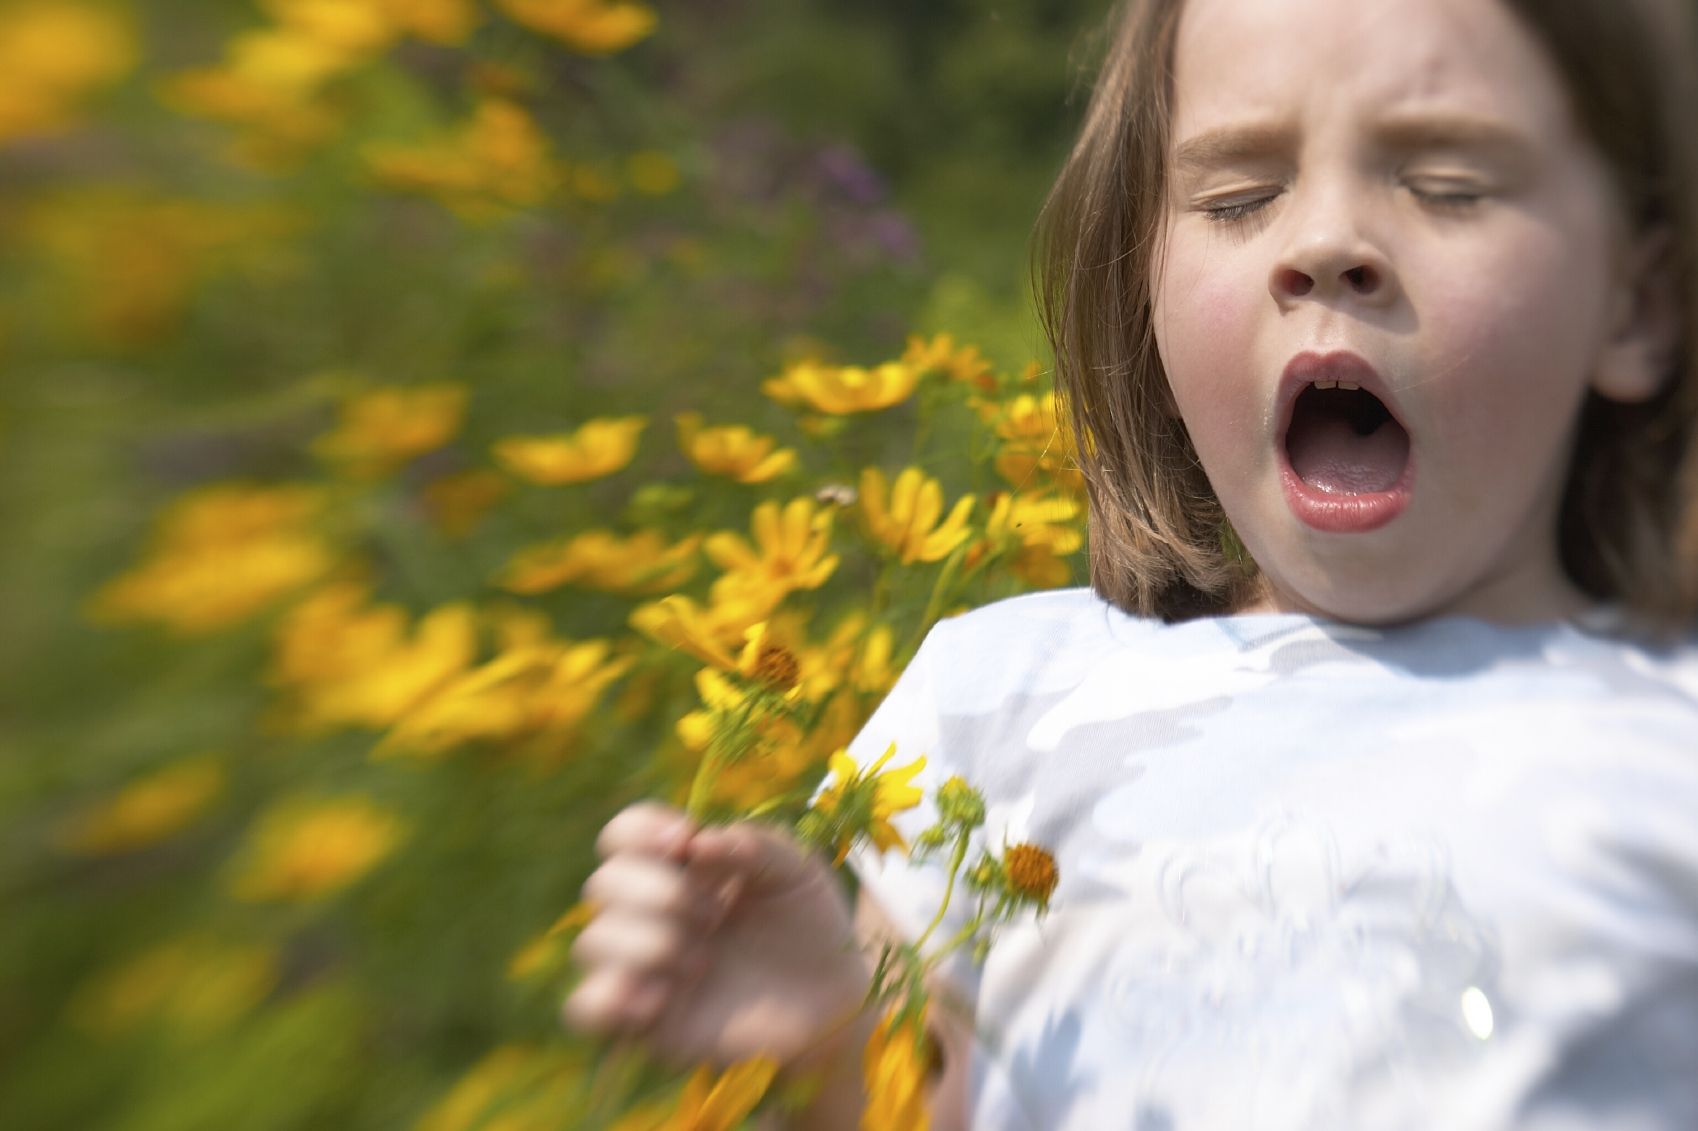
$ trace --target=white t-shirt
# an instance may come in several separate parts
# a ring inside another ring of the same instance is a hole
[[[1171,625],[1127,616],[1081,588],[1015,598],[939,624],[850,750],[864,766],[897,742],[893,766],[928,757],[918,784],[930,789],[957,773],[986,793],[990,842],[1035,841],[1054,852],[1061,876],[1047,918],[1006,927],[981,968],[962,956],[945,973],[975,1010],[978,1037],[969,1105],[975,1129],[1038,1131],[1266,1131],[1375,1128],[1698,1129],[1698,647],[1653,651],[1568,623],[1508,628],[1458,616],[1380,631],[1290,613],[1211,618]],[[942,891],[944,866],[859,854],[852,861],[868,892],[912,938],[933,915]],[[909,839],[935,819],[929,799],[896,823]]]

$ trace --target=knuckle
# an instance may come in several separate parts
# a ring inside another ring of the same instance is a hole
[[[679,924],[653,915],[605,914],[585,928],[570,947],[570,958],[582,968],[627,974],[667,967],[676,963],[688,949],[689,937]]]
[[[654,861],[620,855],[605,862],[593,872],[583,885],[583,897],[607,911],[627,911],[638,914],[668,918],[687,917],[697,899],[682,868]]]
[[[596,966],[600,939],[596,923],[592,922],[573,940],[568,952],[570,960],[580,967],[588,968]]]
[[[639,801],[622,810],[609,820],[597,837],[596,850],[604,859],[625,851],[640,851],[652,847],[653,843],[681,825],[682,815],[671,807],[655,801]]]
[[[582,885],[581,894],[584,900],[594,903],[604,911],[619,906],[622,887],[618,882],[616,861],[609,860],[594,870]]]
[[[609,1008],[610,996],[599,981],[588,980],[566,998],[561,1006],[561,1019],[568,1028],[587,1033],[605,1033],[612,1028],[612,1016]]]

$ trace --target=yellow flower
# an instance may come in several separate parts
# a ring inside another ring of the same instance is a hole
[[[71,1000],[69,1016],[75,1026],[104,1037],[124,1033],[149,1017],[160,1017],[202,1034],[220,1029],[250,1011],[269,994],[280,976],[278,955],[271,947],[224,942],[203,934],[190,934],[165,942],[96,977],[79,989]]]
[[[896,673],[891,665],[895,634],[891,625],[880,623],[869,628],[866,615],[855,611],[838,623],[825,643],[818,648],[801,647],[803,674],[808,686],[807,699],[816,700],[844,685],[856,693],[881,695],[893,685]]]
[[[114,83],[133,67],[136,55],[133,31],[106,5],[47,2],[11,5],[0,16],[0,144],[17,137],[58,132],[76,123],[78,104],[96,89]]]
[[[339,426],[314,441],[314,452],[356,478],[372,478],[386,474],[409,459],[442,446],[459,430],[468,393],[462,385],[435,384],[412,387],[391,386],[373,389],[351,397],[342,405]]]
[[[319,99],[320,87],[358,61],[346,51],[293,29],[270,27],[239,35],[227,46],[226,59],[218,65],[177,72],[159,84],[160,98],[177,111],[243,127],[245,132],[232,154],[240,161],[267,169],[289,168],[308,148],[332,138],[341,126],[342,114]]]
[[[819,763],[816,747],[796,722],[783,716],[768,714],[737,722],[746,693],[714,669],[703,669],[697,676],[697,686],[706,707],[680,717],[675,730],[684,749],[701,756],[724,729],[737,724],[742,742],[734,757],[718,761],[706,797],[719,810],[745,815],[796,787],[809,772],[817,769]]]
[[[1016,843],[1005,848],[1003,858],[1003,868],[1011,893],[1036,905],[1045,910],[1059,880],[1057,864],[1052,854],[1040,846],[1029,843]]]
[[[860,1121],[861,1131],[928,1131],[929,1111],[926,1091],[932,1060],[924,1027],[924,1013],[911,1021],[903,1021],[899,1013],[893,1011],[884,1017],[864,1048],[863,1077],[867,1102]]]
[[[686,751],[705,756],[716,741],[723,743],[733,736],[737,749],[717,759],[707,794],[719,809],[745,814],[794,788],[807,773],[818,769],[822,753],[815,733],[805,733],[796,721],[758,696],[776,694],[791,702],[828,691],[840,676],[830,672],[823,681],[812,663],[822,655],[799,644],[796,628],[764,622],[750,628],[732,674],[710,667],[697,672],[695,681],[703,706],[680,717],[675,730]]]
[[[561,915],[542,933],[529,941],[508,961],[507,977],[512,980],[525,979],[564,958],[569,947],[580,931],[587,926],[597,912],[597,906],[592,902],[580,900]]]
[[[881,851],[906,848],[905,841],[888,819],[896,814],[914,808],[921,801],[922,791],[910,782],[925,767],[926,759],[922,756],[906,766],[884,772],[883,766],[895,755],[896,745],[893,741],[884,753],[863,773],[844,749],[830,755],[828,765],[836,780],[824,789],[814,801],[811,811],[823,817],[831,833],[825,838],[836,848],[836,863],[841,864],[857,839],[865,836]]]
[[[472,0],[376,0],[386,16],[398,27],[425,40],[450,46],[463,44],[482,18]]]
[[[393,753],[437,754],[467,742],[510,740],[545,731],[560,737],[575,729],[610,683],[623,676],[634,661],[629,657],[612,657],[608,640],[580,641],[549,642],[517,645],[444,686],[402,717],[374,752],[381,756]]]
[[[79,187],[66,183],[47,198],[21,205],[13,214],[13,238],[30,257],[50,261],[54,298],[78,333],[89,333],[100,341],[130,347],[152,344],[180,327],[191,302],[205,284],[231,269],[250,274],[276,262],[303,219],[275,205],[243,205],[174,198],[139,188],[96,184]]]
[[[646,5],[625,0],[496,0],[510,18],[537,31],[554,37],[580,53],[592,55],[612,54],[625,49],[650,34],[657,23],[654,11]]]
[[[1083,480],[1078,468],[1071,432],[1064,417],[1059,415],[1054,391],[1039,395],[1021,394],[1005,402],[985,402],[978,404],[980,414],[1004,443],[995,460],[996,471],[1012,486],[1020,490],[1032,486],[1033,477],[1040,473],[1049,476],[1058,485],[1074,493],[1083,491]]]
[[[828,763],[830,753],[845,748],[863,728],[871,713],[871,706],[860,696],[848,691],[839,691],[831,695],[814,720],[805,740],[808,750],[809,766],[815,767]]]
[[[395,29],[378,4],[363,0],[263,0],[263,5],[278,24],[313,41],[354,56],[370,55],[388,46],[395,36]]]
[[[395,816],[359,796],[321,800],[290,798],[276,803],[262,815],[250,835],[244,862],[229,881],[233,895],[243,901],[310,900],[325,897],[353,884],[390,855],[402,840],[403,826]]]
[[[457,46],[464,43],[482,18],[473,0],[362,0],[369,5],[376,8],[394,29],[447,46]],[[335,5],[345,5],[346,0],[320,0]]]
[[[495,472],[480,467],[435,478],[423,490],[423,502],[433,522],[446,537],[456,539],[467,537],[475,530],[485,514],[509,492],[510,482]]]
[[[526,1045],[509,1044],[497,1047],[483,1057],[459,1079],[443,1098],[433,1105],[414,1126],[414,1131],[472,1131],[487,1126],[483,1118],[496,1101],[510,1095],[532,1075],[537,1061],[537,1050]]]
[[[951,381],[970,385],[987,392],[996,388],[991,363],[972,345],[956,346],[952,335],[945,333],[928,340],[916,335],[910,335],[901,362],[923,373],[934,371],[944,372]]]
[[[734,670],[738,661],[732,649],[739,646],[747,630],[766,616],[771,607],[744,593],[717,600],[704,609],[687,597],[674,595],[638,607],[628,620],[632,627],[660,643],[684,651],[698,659],[725,670]]]
[[[1083,506],[1076,498],[1064,495],[1019,495],[1000,491],[995,497],[983,540],[969,553],[968,562],[973,565],[984,554],[1012,552],[1010,567],[1015,574],[1033,585],[1044,587],[1064,586],[1071,576],[1071,570],[1061,558],[1076,552],[1084,545],[1084,534],[1080,524]]]
[[[566,584],[622,593],[651,593],[674,589],[696,572],[700,536],[692,536],[669,546],[657,531],[643,531],[623,539],[607,530],[590,530],[565,541],[541,544],[518,551],[496,583],[512,592],[530,595],[545,592]]]
[[[311,488],[217,485],[196,490],[178,499],[156,522],[148,557],[128,572],[113,579],[92,597],[85,611],[94,621],[110,623],[155,621],[183,635],[206,633],[234,625],[326,573],[335,561],[329,547],[312,526],[322,507],[321,493]]]
[[[716,1074],[706,1067],[699,1067],[685,1084],[682,1094],[674,1106],[651,1104],[631,1113],[612,1126],[611,1131],[731,1131],[741,1125],[765,1096],[777,1072],[777,1063],[766,1056],[734,1063],[722,1073]]]
[[[798,455],[794,449],[775,449],[777,441],[771,437],[758,435],[744,426],[726,426],[703,428],[701,414],[689,412],[676,416],[679,447],[704,473],[728,477],[746,485],[765,482],[794,469]]]
[[[840,560],[838,555],[829,554],[834,510],[819,506],[812,498],[803,497],[792,500],[781,509],[773,499],[757,504],[750,521],[753,544],[733,532],[719,532],[706,538],[704,552],[726,573],[713,586],[717,596],[744,595],[773,607],[793,590],[818,588],[832,575]]]
[[[363,151],[368,166],[379,182],[394,189],[429,193],[470,220],[485,220],[510,209],[539,204],[559,182],[559,170],[550,155],[547,137],[524,107],[507,99],[488,97],[479,100],[471,120],[445,140],[414,146],[372,144]]]
[[[975,502],[973,495],[963,496],[940,524],[943,496],[939,482],[926,476],[917,468],[909,467],[900,473],[893,486],[888,486],[883,472],[876,468],[865,468],[861,477],[860,502],[864,524],[869,534],[906,564],[936,561],[946,556],[964,541],[970,532],[965,522]]]
[[[367,590],[354,582],[339,582],[320,589],[290,612],[279,624],[269,681],[292,694],[295,719],[309,731],[352,725],[380,728],[389,726],[470,665],[476,652],[476,622],[469,604],[453,604],[431,611],[409,631],[407,613],[397,605],[367,606]]]
[[[503,205],[528,204],[539,201],[556,174],[546,157],[546,142],[522,107],[502,99],[483,99],[471,119],[452,132],[433,140],[411,144],[373,142],[361,151],[367,166],[377,183],[394,190],[427,194],[474,219],[499,213]],[[506,182],[479,160],[479,151],[501,136],[507,139],[503,148],[526,155],[524,159],[534,166],[533,175]]]
[[[890,407],[909,398],[917,386],[920,371],[900,362],[888,362],[871,369],[849,366],[842,367],[826,366],[813,362],[801,362],[790,366],[778,377],[764,381],[762,391],[772,398],[788,406],[805,406],[817,412],[833,415],[875,411]]]
[[[647,423],[643,416],[591,419],[573,433],[548,436],[513,436],[497,442],[494,449],[495,458],[513,475],[536,484],[555,485],[579,483],[613,474],[628,465],[634,456],[638,437]]]
[[[63,828],[59,841],[69,851],[83,855],[103,855],[126,852],[158,842],[181,830],[202,814],[223,790],[226,775],[221,764],[213,757],[196,757],[171,763],[126,786],[113,797],[76,817]]]
[[[842,680],[842,672],[836,667],[843,660],[839,650],[812,648],[805,642],[801,625],[794,616],[755,623],[743,631],[744,643],[729,665],[718,665],[699,674],[698,679],[710,678],[727,687],[762,688],[787,700],[816,700],[831,692]],[[744,692],[735,691],[734,701],[721,704],[727,711],[741,703]],[[735,683],[722,677],[721,672],[738,678]],[[704,701],[713,701],[704,690]]]
[[[583,1052],[578,1049],[510,1043],[493,1049],[472,1066],[413,1126],[413,1131],[541,1131],[562,1126],[561,1113],[577,1110],[585,1095]]]
[[[897,674],[891,663],[895,637],[891,625],[879,624],[868,632],[850,667],[849,682],[854,689],[863,693],[883,696],[894,684]]]

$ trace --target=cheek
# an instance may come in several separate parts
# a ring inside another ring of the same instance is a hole
[[[1255,382],[1251,348],[1256,322],[1257,301],[1267,301],[1266,293],[1254,294],[1242,283],[1247,274],[1222,263],[1220,256],[1206,256],[1193,247],[1174,246],[1156,283],[1155,330],[1159,353],[1181,412],[1195,432],[1200,419],[1230,416],[1256,400],[1246,394]],[[1195,437],[1201,448],[1204,438]]]
[[[1455,435],[1498,446],[1525,437],[1529,444],[1545,444],[1565,426],[1587,385],[1599,349],[1603,292],[1586,236],[1565,240],[1548,229],[1520,233],[1522,238],[1480,245],[1498,250],[1476,256],[1462,266],[1452,257],[1446,277],[1453,281],[1421,302],[1423,336],[1440,346],[1426,378],[1440,384],[1447,394],[1440,401]],[[1506,421],[1518,421],[1525,425],[1536,420],[1547,426],[1538,428],[1507,428]]]

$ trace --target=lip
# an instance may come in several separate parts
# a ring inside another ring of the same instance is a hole
[[[1367,360],[1350,351],[1304,351],[1291,358],[1283,371],[1278,392],[1279,426],[1276,441],[1282,484],[1288,505],[1298,519],[1315,530],[1327,533],[1366,533],[1394,521],[1406,508],[1412,496],[1415,461],[1413,438],[1385,381]],[[1339,494],[1320,491],[1300,478],[1290,464],[1286,442],[1297,399],[1310,384],[1320,380],[1346,381],[1376,396],[1401,428],[1410,435],[1410,452],[1398,481],[1385,491]]]

